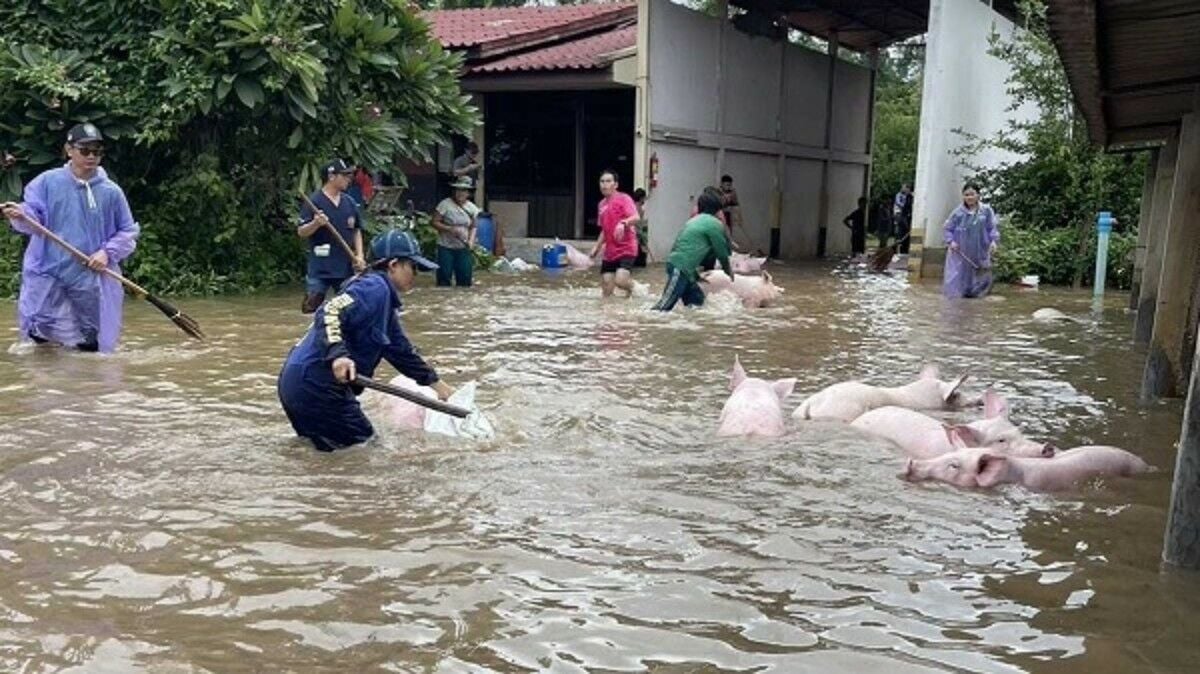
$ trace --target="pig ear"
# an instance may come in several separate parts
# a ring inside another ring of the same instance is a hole
[[[942,394],[943,402],[948,402],[969,376],[968,374],[964,373],[954,380],[945,386]]]
[[[781,401],[787,398],[793,391],[797,380],[794,378],[787,378],[774,381],[772,387],[778,397]]]
[[[1007,417],[1009,410],[1008,403],[1006,399],[989,388],[984,392],[984,412],[985,418]]]
[[[735,355],[735,361],[733,369],[731,373],[730,390],[735,390],[747,377],[746,372],[740,363],[740,359]]]
[[[943,424],[943,429],[950,444],[957,449],[971,446],[974,442],[974,435],[972,430],[965,426],[956,426],[947,424]]]
[[[939,368],[936,364],[928,363],[923,365],[919,375],[919,379],[938,379],[940,372]]]
[[[1007,467],[1007,458],[998,454],[984,453],[979,458],[976,476],[976,482],[980,487],[989,488],[999,484]]]
[[[975,447],[980,440],[974,430],[969,425],[954,425],[944,424],[947,435],[953,445],[957,447]]]

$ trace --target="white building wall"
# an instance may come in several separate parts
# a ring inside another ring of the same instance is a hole
[[[709,183],[715,170],[717,153],[716,149],[674,144],[663,144],[655,148],[659,160],[663,166],[671,166],[670,170],[661,172],[658,186],[651,192],[653,196],[646,201],[647,217],[650,223],[649,232],[649,246],[657,259],[664,260],[690,211],[690,207],[704,185]],[[664,208],[664,204],[672,204],[674,208]]]
[[[650,190],[647,204],[652,252],[663,258],[689,215],[693,199],[706,185],[715,185],[723,173],[733,175],[741,202],[745,231],[734,231],[736,239],[769,251],[773,228],[779,229],[780,255],[791,258],[816,255],[820,226],[828,227],[827,254],[849,252],[849,235],[841,236],[840,218],[854,208],[865,187],[864,178],[869,159],[871,72],[838,60],[834,82],[830,147],[826,147],[830,57],[807,49],[741,33],[730,24],[663,0],[639,0],[638,109],[635,183]],[[649,187],[647,171],[651,155],[659,158],[658,187]],[[829,196],[826,223],[820,223],[822,191]],[[823,164],[830,163],[829,186],[825,187]]]
[[[653,123],[673,127],[712,131],[717,129],[718,107],[715,103],[715,83],[713,79],[717,71],[720,53],[717,48],[719,37],[719,23],[704,15],[671,6],[672,11],[663,11],[658,5],[667,4],[664,0],[656,0],[650,3],[649,26],[652,49],[656,50],[665,57],[650,60],[652,94],[650,98],[650,115]],[[646,51],[639,48],[639,58]]]
[[[910,270],[925,276],[940,277],[944,254],[942,235],[944,221],[961,200],[961,188],[969,172],[952,153],[965,143],[965,138],[953,130],[960,129],[978,136],[990,136],[1004,128],[1008,118],[1029,118],[1037,113],[1032,107],[1012,113],[1006,110],[1009,98],[1005,91],[1011,70],[1006,63],[987,54],[989,37],[993,29],[1006,39],[1017,29],[1012,22],[996,13],[986,3],[975,0],[931,0],[925,62],[918,156],[914,186],[913,243],[922,242],[921,253],[910,258]],[[971,159],[974,164],[993,166],[1013,157],[1007,153],[988,151]]]
[[[790,186],[783,203],[783,222],[816,222],[819,217],[819,204],[822,176],[822,161],[812,160],[788,159],[785,165],[786,184]],[[817,253],[819,231],[814,227],[784,227],[781,231],[781,252],[784,258],[796,258],[815,257]]]

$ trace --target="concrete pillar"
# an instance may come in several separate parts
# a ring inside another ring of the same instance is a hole
[[[649,0],[638,0],[638,9],[636,29],[635,119],[634,166],[633,185],[643,185],[652,196],[653,190],[648,180],[650,152],[650,132],[649,39],[650,7]],[[660,251],[654,251],[657,256]]]
[[[1192,368],[1175,468],[1167,525],[1164,539],[1163,558],[1166,563],[1189,569],[1200,570],[1200,368]],[[1191,187],[1193,194],[1200,193],[1200,183],[1194,182]],[[1200,334],[1196,342],[1200,346]]]
[[[486,124],[480,124],[473,129],[472,140],[478,145],[480,162],[484,168],[478,172],[479,179],[476,185],[473,200],[481,208],[487,211],[487,188],[486,181],[487,177],[486,162],[487,153],[486,136]],[[472,95],[472,102],[479,110],[481,119],[486,119],[487,111],[486,103],[487,99],[486,94],[478,93]]]
[[[1196,328],[1189,331],[1189,323],[1194,324],[1193,300],[1200,257],[1200,227],[1195,226],[1200,214],[1200,111],[1183,116],[1179,136],[1179,147],[1155,313],[1154,324],[1142,386],[1142,400],[1178,396],[1186,387],[1193,353],[1189,348]]]
[[[818,234],[817,257],[821,258],[825,256],[829,222],[831,174],[833,109],[837,61],[839,46],[837,34],[833,33],[828,42],[827,98],[826,102],[824,143],[825,157],[822,167],[822,179],[818,213],[818,222],[819,230]]]
[[[1140,205],[1138,238],[1134,253],[1134,266],[1131,284],[1130,303],[1128,307],[1132,310],[1136,310],[1139,298],[1142,275],[1144,269],[1146,256],[1146,245],[1151,223],[1155,178],[1159,150],[1155,149],[1150,152],[1144,177],[1144,182]]]
[[[1152,334],[1161,273],[1168,218],[1170,214],[1176,164],[1179,147],[1178,135],[1171,135],[1164,147],[1159,150],[1154,174],[1155,182],[1150,218],[1141,228],[1146,234],[1146,255],[1137,296],[1137,314],[1134,332],[1134,342],[1139,343],[1148,343]]]

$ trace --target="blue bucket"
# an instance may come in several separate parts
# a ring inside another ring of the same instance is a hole
[[[567,255],[565,245],[560,243],[545,245],[542,250],[542,262],[541,266],[548,269],[565,267]]]
[[[477,236],[477,243],[484,248],[490,253],[494,253],[495,247],[495,225],[492,214],[487,212],[483,212],[478,214],[476,218]]]

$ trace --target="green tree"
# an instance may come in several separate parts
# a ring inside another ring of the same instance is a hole
[[[0,127],[0,149],[14,157],[0,169],[0,198],[17,198],[23,182],[56,163],[66,128],[80,121],[94,121],[110,139],[105,165],[125,188],[144,233],[127,271],[156,288],[205,292],[251,287],[297,277],[303,257],[293,227],[298,189],[311,189],[318,183],[317,167],[331,156],[346,156],[363,165],[396,173],[396,160],[422,157],[452,133],[467,133],[479,120],[457,84],[462,58],[441,48],[416,10],[403,0],[156,0],[139,4],[135,12],[122,0],[11,0],[0,7]],[[11,292],[19,240],[5,236],[0,261],[0,290]]]
[[[880,52],[876,83],[870,198],[872,203],[890,202],[892,197],[904,183],[912,184],[915,174],[920,122],[922,69],[924,44],[918,37]]]
[[[1096,213],[1108,209],[1118,218],[1109,259],[1108,279],[1124,288],[1131,281],[1132,263],[1129,254],[1136,240],[1145,155],[1112,155],[1090,144],[1082,118],[1075,109],[1065,72],[1047,30],[1044,1],[1023,0],[1019,4],[1024,26],[1009,41],[993,34],[989,52],[1011,65],[1012,74],[1008,81],[1009,111],[1014,112],[1029,104],[1040,112],[1028,121],[1016,115],[999,134],[984,139],[967,135],[968,143],[960,153],[962,164],[977,172],[976,179],[1005,221],[1005,241],[996,265],[1002,281],[1035,272],[1051,283],[1070,283],[1078,288],[1094,264]],[[974,163],[979,152],[990,148],[1012,153],[1017,158],[986,169]]]

